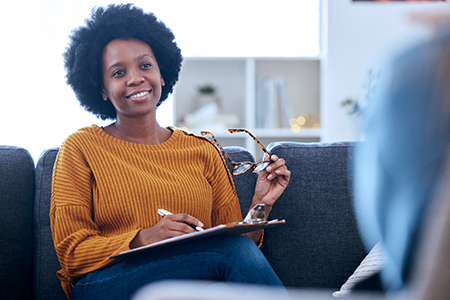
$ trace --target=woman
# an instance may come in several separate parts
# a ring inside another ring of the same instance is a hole
[[[55,248],[62,267],[58,274],[67,295],[73,299],[129,298],[139,287],[154,281],[168,279],[205,279],[282,286],[280,281],[256,245],[262,238],[262,231],[255,231],[244,236],[216,237],[137,255],[121,260],[109,258],[123,251],[195,231],[187,223],[206,228],[221,224],[242,220],[238,199],[231,176],[218,149],[206,138],[186,133],[173,127],[163,128],[156,122],[156,109],[167,97],[176,83],[181,66],[182,56],[171,31],[153,15],[131,5],[112,5],[94,10],[86,25],[74,31],[64,57],[68,83],[85,109],[103,119],[116,120],[104,129],[94,125],[84,128],[69,136],[61,147],[54,169],[50,217]],[[272,155],[270,165],[259,174],[252,205],[264,203],[267,215],[288,184],[291,175],[283,160]],[[163,218],[156,213],[160,207],[175,213]]]

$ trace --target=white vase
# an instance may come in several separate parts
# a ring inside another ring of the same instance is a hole
[[[209,104],[214,103],[220,108],[218,98],[215,94],[200,94],[196,97],[195,101],[195,105],[194,110],[198,110],[200,108]]]

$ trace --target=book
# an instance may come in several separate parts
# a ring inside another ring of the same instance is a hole
[[[199,231],[167,239],[154,243],[140,247],[120,252],[120,253],[112,256],[109,258],[122,258],[139,253],[156,249],[169,246],[173,246],[184,242],[191,241],[208,237],[223,234],[242,234],[253,231],[267,228],[285,223],[285,220],[281,220],[275,219],[275,220],[259,222],[249,223],[242,222],[225,224],[220,225],[207,229],[203,231]]]
[[[288,98],[287,93],[286,80],[282,77],[266,77],[256,76],[255,113],[255,124],[257,128],[290,128],[290,124],[289,122],[293,117],[293,111]]]
[[[290,121],[293,117],[292,109],[290,105],[287,97],[286,86],[285,80],[282,78],[277,78],[276,81],[277,98],[279,105],[279,111],[281,114],[279,120],[280,118],[280,123],[279,125],[284,128],[290,128]]]

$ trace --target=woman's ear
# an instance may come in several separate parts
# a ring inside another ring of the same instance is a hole
[[[102,97],[104,101],[108,101],[108,98],[105,90],[103,88],[102,93]]]
[[[162,76],[161,77],[161,85],[164,86],[165,86],[165,82]]]

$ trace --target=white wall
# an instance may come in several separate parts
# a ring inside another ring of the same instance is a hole
[[[403,3],[370,3],[352,2],[352,0],[322,0],[323,10],[323,40],[322,45],[323,53],[321,95],[321,109],[322,141],[358,140],[360,136],[357,120],[347,114],[347,110],[341,107],[341,101],[348,97],[357,97],[361,92],[364,80],[369,69],[378,69],[387,58],[408,45],[426,37],[432,33],[430,28],[411,22],[409,18],[411,13],[428,12],[450,8],[449,3],[415,3],[411,2]]]
[[[94,123],[100,125],[109,124],[97,119],[79,106],[71,89],[66,84],[62,56],[71,30],[83,24],[83,20],[88,17],[92,7],[115,3],[128,2],[119,0],[23,0],[19,1],[3,1],[0,11],[0,34],[2,41],[0,52],[2,59],[2,71],[0,75],[0,144],[20,146],[29,150],[36,162],[42,150],[52,147],[58,147],[67,136],[79,128]],[[154,13],[172,29],[185,56],[215,56],[219,55],[234,56],[297,55],[314,56],[318,54],[316,30],[310,24],[315,22],[315,16],[309,18],[312,22],[308,24],[308,10],[317,8],[317,2],[310,0],[278,0],[275,5],[271,0],[215,0],[133,0],[136,5]],[[169,99],[158,109],[157,118],[162,126],[172,125],[172,105]],[[297,35],[297,39],[291,38],[293,34],[284,28],[305,29]],[[299,6],[307,9],[292,9]]]

